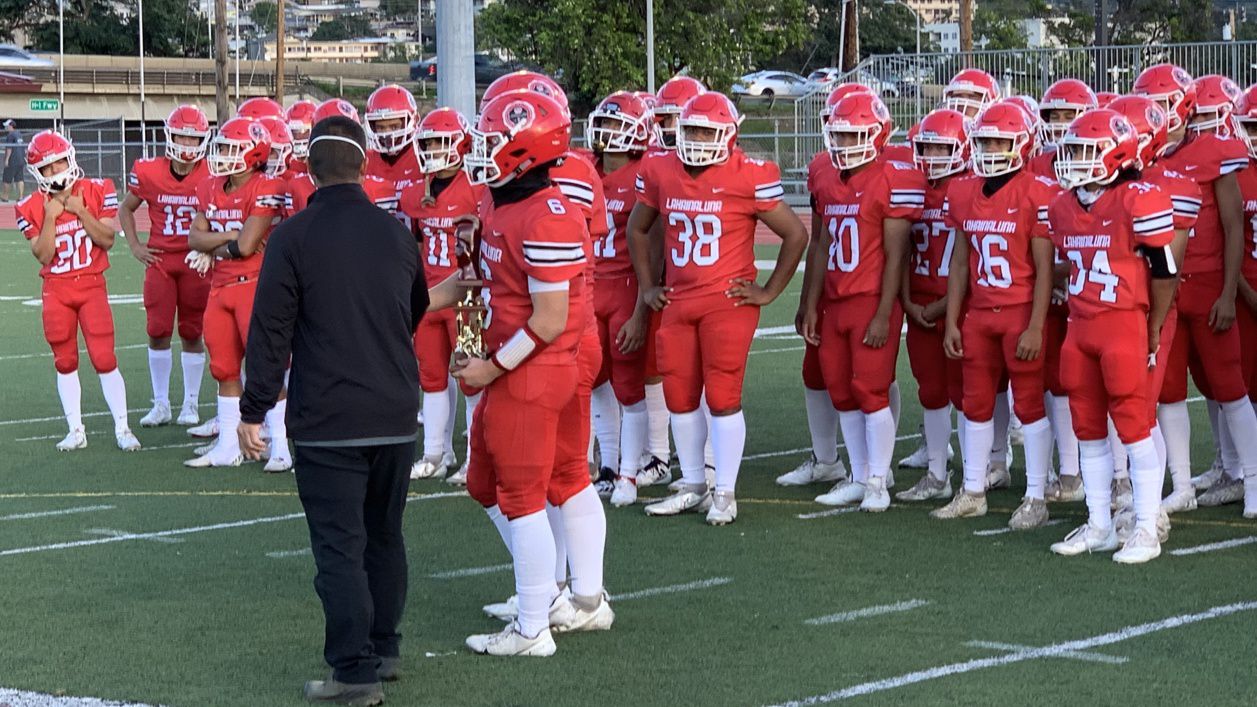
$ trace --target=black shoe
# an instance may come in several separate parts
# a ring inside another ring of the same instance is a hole
[[[357,684],[340,683],[330,676],[327,680],[308,681],[305,685],[303,694],[306,700],[312,702],[345,705],[352,707],[373,707],[384,703],[384,695],[381,683]]]
[[[615,481],[617,476],[616,472],[607,467],[602,467],[599,472],[598,476],[593,485],[600,498],[606,499],[610,497],[613,491]]]
[[[386,682],[394,682],[399,680],[402,676],[401,661],[400,657],[382,657],[380,666],[377,673],[381,681]]]

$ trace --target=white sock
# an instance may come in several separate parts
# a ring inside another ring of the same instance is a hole
[[[1152,439],[1149,437],[1127,446],[1130,460],[1133,506],[1137,526],[1156,536],[1156,525],[1161,497],[1163,475],[1159,469],[1156,447]]]
[[[665,461],[670,459],[669,427],[670,417],[666,406],[662,383],[654,383],[645,386],[648,421],[648,437],[647,448],[651,455]]]
[[[217,401],[219,428],[220,432],[214,448],[226,456],[234,456],[240,453],[237,431],[241,420],[240,406],[240,398],[219,395]]]
[[[1231,438],[1234,444],[1240,470],[1243,478],[1257,475],[1257,416],[1247,398],[1242,398],[1221,404],[1222,412],[1232,433]]]
[[[1207,414],[1210,424],[1215,454],[1215,459],[1221,460],[1221,449],[1219,429],[1220,421],[1220,406],[1218,402],[1214,400],[1205,398]]]
[[[870,477],[885,479],[889,471],[893,459],[896,431],[896,417],[889,406],[872,413],[864,414],[864,420],[869,472]]]
[[[826,390],[815,390],[804,387],[805,407],[814,456],[818,462],[825,464],[836,463],[838,456],[837,446],[838,440],[839,414]]]
[[[704,449],[707,437],[707,428],[706,419],[702,411],[697,409],[687,413],[671,413],[672,432],[683,480],[690,485],[706,485],[704,470]]]
[[[746,437],[746,425],[744,412],[740,410],[732,415],[712,416],[710,430],[710,438],[715,464],[715,489],[734,493],[744,450]]]
[[[265,420],[271,436],[269,443],[272,457],[287,458],[288,454],[286,423],[286,416],[287,398],[277,401],[274,407],[266,413]]]
[[[1186,401],[1174,403],[1163,403],[1158,406],[1158,421],[1165,440],[1167,463],[1172,482],[1173,492],[1185,491],[1191,489],[1190,420]]]
[[[183,407],[196,408],[199,404],[199,396],[206,359],[205,353],[195,353],[181,352],[181,366],[183,374]]]
[[[1114,478],[1129,478],[1129,465],[1127,457],[1126,446],[1121,440],[1111,416],[1107,419],[1108,435],[1108,440],[1112,451],[1114,462]]]
[[[964,489],[968,494],[985,495],[987,468],[992,455],[993,442],[997,440],[995,420],[976,422],[965,418],[961,421],[965,425],[963,458],[964,480]],[[999,407],[997,402],[996,411]]]
[[[1218,447],[1222,461],[1225,477],[1232,480],[1241,479],[1241,464],[1236,444],[1232,434],[1228,415],[1223,414],[1219,416],[1216,430]]]
[[[839,411],[840,424],[849,459],[851,476],[852,481],[862,484],[867,483],[869,472],[869,464],[867,443],[866,420],[864,415],[859,409],[851,411]]]
[[[648,421],[647,403],[643,400],[624,407],[621,419],[620,440],[621,445],[619,471],[620,476],[635,480],[640,470],[643,456],[646,448]]]
[[[586,486],[583,490],[570,498],[560,507],[571,570],[570,586],[574,595],[585,597],[599,597],[603,590],[604,553],[607,527],[603,506],[593,486]]]
[[[422,398],[422,413],[424,418],[423,435],[423,457],[435,459],[440,457],[447,451],[446,447],[445,430],[447,425],[453,418],[452,412],[449,406],[449,397],[446,390],[435,392],[424,392]]]
[[[1090,524],[1097,528],[1106,529],[1112,527],[1111,500],[1113,471],[1112,452],[1107,439],[1080,441],[1080,471],[1083,479],[1084,489]]]
[[[566,534],[563,515],[561,510],[547,501],[545,507],[546,516],[549,523],[555,551],[554,580],[556,585],[561,586],[565,584],[568,576]]]
[[[1157,452],[1159,474],[1158,479],[1163,480],[1166,467],[1166,445],[1164,437],[1159,424],[1154,424],[1151,429],[1151,437]]]
[[[958,444],[958,450],[963,476],[963,464],[965,456],[967,433],[967,419],[962,410],[957,410],[956,433]]]
[[[70,432],[83,426],[81,408],[81,385],[77,370],[69,373],[57,373],[57,389],[66,421]]]
[[[465,396],[465,429],[467,433],[467,440],[465,460],[469,460],[471,456],[471,430],[475,409],[481,399],[482,393],[478,392],[472,395]]]
[[[512,542],[509,521],[501,511],[499,505],[495,505],[485,508],[485,510],[503,542],[508,552],[512,552]]]
[[[173,355],[170,349],[160,350],[148,348],[148,359],[154,404],[164,404],[169,408],[169,388],[170,378],[173,362]]]
[[[897,431],[902,408],[900,388],[897,380],[893,380],[888,390],[889,408],[891,411],[895,428]]]
[[[947,449],[951,436],[951,405],[939,409],[923,409],[923,431],[928,461],[928,473],[937,480],[945,480],[947,476]]]
[[[705,392],[700,400],[700,410],[702,411],[708,431],[709,431],[705,441],[704,452],[704,461],[705,467],[715,467],[715,456],[710,433],[712,418],[711,411],[706,403]]]
[[[540,511],[509,521],[518,608],[517,622],[521,633],[531,639],[549,627],[549,607],[556,590],[554,578],[555,558],[555,544],[550,524],[547,520],[545,512]]]
[[[994,426],[994,433],[993,444],[990,451],[991,458],[1004,459],[1008,451],[1009,431],[1011,416],[1010,399],[1008,391],[997,393],[992,421]]]
[[[447,380],[447,386],[446,390],[448,405],[448,412],[446,416],[444,445],[443,452],[449,453],[453,451],[453,438],[456,425],[455,422],[459,390],[457,381],[450,375]]]
[[[594,437],[596,437],[601,454],[602,467],[617,469],[620,465],[621,459],[620,442],[621,410],[611,385],[608,381],[592,391],[591,404],[591,415]]]
[[[1070,411],[1068,396],[1054,396],[1049,393],[1052,413],[1051,422],[1056,442],[1059,465],[1058,469],[1061,476],[1078,476],[1080,472],[1078,454],[1078,441],[1072,426],[1072,415]]]
[[[125,383],[119,369],[99,375],[102,391],[108,407],[114,420],[115,430],[119,430],[128,427],[127,414],[127,397]]]
[[[1051,457],[1053,442],[1053,430],[1046,416],[1032,423],[1023,423],[1024,450],[1027,478],[1026,496],[1033,499],[1043,499],[1049,469],[1051,465]]]

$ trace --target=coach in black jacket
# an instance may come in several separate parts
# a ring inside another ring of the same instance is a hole
[[[393,216],[371,204],[359,183],[365,166],[365,138],[360,125],[340,116],[321,121],[312,131],[309,156],[310,171],[319,188],[306,209],[278,226],[267,243],[248,335],[246,358],[247,383],[241,404],[240,447],[253,459],[266,450],[259,433],[265,413],[277,401],[292,354],[286,423],[295,447],[295,473],[299,495],[306,514],[317,571],[315,585],[326,615],[325,658],[333,669],[331,679],[306,683],[305,694],[310,701],[362,705],[378,704],[383,698],[380,681],[397,678],[401,620],[407,587],[407,565],[401,522],[415,450],[419,404],[418,371],[411,338],[429,302],[416,240]]]

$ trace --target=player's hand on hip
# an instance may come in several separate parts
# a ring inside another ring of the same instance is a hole
[[[482,388],[487,386],[499,377],[503,371],[495,364],[487,360],[473,357],[468,359],[466,363],[453,372],[454,377],[468,385],[477,388]]]
[[[147,267],[156,263],[159,259],[155,251],[151,250],[146,244],[131,240],[129,240],[130,251],[135,258]]]
[[[1030,361],[1038,358],[1042,345],[1042,331],[1034,329],[1027,329],[1020,336],[1017,343],[1016,356],[1019,360]]]
[[[764,288],[753,281],[743,278],[730,279],[730,286],[725,292],[726,296],[736,301],[735,306],[753,305],[758,306],[765,306],[771,303],[775,298]]]
[[[662,311],[670,302],[668,295],[673,289],[665,286],[654,286],[647,289],[643,294],[643,300],[647,306],[656,311]]]
[[[875,315],[869,323],[867,327],[863,341],[864,345],[873,348],[880,348],[886,344],[889,336],[889,317]]]
[[[240,448],[246,457],[252,460],[260,460],[267,449],[267,443],[261,438],[261,424],[241,422],[238,427],[237,434]]]
[[[1234,323],[1236,315],[1236,307],[1234,298],[1220,297],[1214,304],[1210,311],[1209,322],[1214,332],[1223,332],[1229,330]]]
[[[644,311],[636,308],[634,312],[616,334],[615,343],[621,353],[627,354],[637,351],[644,345],[648,328],[648,317]]]
[[[943,344],[945,353],[949,358],[956,359],[962,359],[964,354],[963,349],[962,335],[958,326],[946,324]]]

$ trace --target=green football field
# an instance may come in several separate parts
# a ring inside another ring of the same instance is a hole
[[[767,333],[754,343],[746,389],[749,436],[739,493],[740,519],[729,527],[709,528],[698,515],[650,520],[637,507],[608,510],[607,581],[618,617],[612,632],[558,637],[559,653],[551,659],[490,659],[465,652],[464,636],[500,627],[479,609],[514,592],[507,555],[481,509],[462,493],[436,481],[415,482],[407,518],[411,587],[404,629],[405,679],[385,687],[390,705],[770,705],[847,701],[894,705],[1256,704],[1253,645],[1257,629],[1257,523],[1242,520],[1237,506],[1178,516],[1161,560],[1126,568],[1104,556],[1056,557],[1047,548],[1085,518],[1082,503],[1052,506],[1053,526],[1021,534],[1006,531],[1023,480],[1016,462],[1013,489],[993,493],[989,516],[971,521],[934,522],[925,507],[897,504],[884,514],[832,511],[811,501],[822,489],[778,489],[771,480],[803,459],[809,444],[800,391],[801,342],[793,336]],[[139,266],[121,246],[110,274],[120,358],[142,451],[128,455],[116,450],[95,374],[82,372],[89,449],[63,455],[52,448],[64,434],[51,358],[41,334],[37,267],[17,233],[0,238],[0,460],[0,705],[36,704],[33,692],[186,707],[298,705],[302,681],[323,676],[322,617],[311,583],[314,569],[292,475],[264,475],[259,465],[196,471],[181,466],[194,443],[180,427],[138,428],[149,394]],[[919,413],[905,355],[900,357],[905,405],[897,457],[915,447]],[[1202,404],[1195,403],[1196,466],[1205,467],[1213,456]],[[792,322],[798,278],[790,292],[764,313],[762,328]],[[201,399],[214,400],[208,374]],[[902,489],[918,474],[896,474]]]

